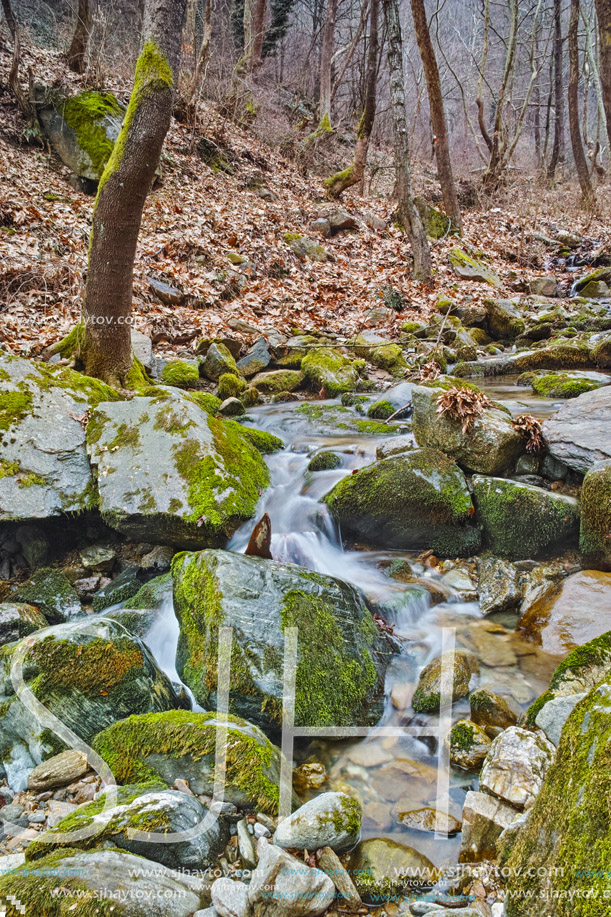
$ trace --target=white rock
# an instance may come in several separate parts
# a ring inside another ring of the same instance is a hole
[[[555,747],[546,737],[543,732],[531,732],[518,726],[511,726],[496,738],[484,763],[480,777],[480,788],[520,809],[529,808],[540,791],[544,776],[555,755]]]
[[[320,870],[308,867],[305,863],[291,856],[277,846],[267,843],[262,837],[258,845],[259,863],[252,875],[249,891],[249,900],[253,908],[255,917],[315,917],[327,909],[335,899],[335,887],[331,879]]]
[[[247,917],[250,911],[250,907],[248,895],[249,889],[244,883],[227,878],[218,878],[211,887],[211,897],[214,910],[222,917]]]
[[[560,736],[565,723],[574,708],[586,695],[586,693],[579,693],[577,694],[554,698],[548,701],[539,712],[535,721],[537,726],[543,730],[549,740],[557,747],[560,740]]]
[[[337,851],[345,850],[355,845],[359,838],[362,813],[358,802],[344,793],[326,792],[307,802],[288,817],[279,825],[274,835],[274,843],[283,848],[291,848],[313,850],[328,846]]]
[[[515,809],[500,800],[481,792],[469,791],[466,796],[462,814],[461,861],[478,861],[495,857],[495,845],[503,830],[509,826],[519,815]]]

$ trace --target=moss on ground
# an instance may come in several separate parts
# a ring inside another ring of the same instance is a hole
[[[161,383],[174,386],[181,388],[188,388],[199,381],[199,371],[197,365],[188,362],[184,360],[169,360],[164,367],[162,372]]]

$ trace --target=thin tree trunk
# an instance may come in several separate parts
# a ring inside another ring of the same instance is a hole
[[[332,63],[335,35],[335,28],[338,0],[327,0],[327,8],[323,30],[321,56],[320,79],[319,114],[319,130],[331,131],[332,77]]]
[[[434,148],[436,153],[438,177],[440,182],[444,205],[447,213],[456,228],[461,232],[462,226],[461,214],[453,174],[444,104],[438,67],[430,35],[424,0],[410,0],[418,45],[427,84],[431,122],[435,137]]]
[[[580,130],[579,105],[578,93],[579,87],[579,62],[578,31],[580,0],[571,0],[571,10],[568,41],[570,68],[568,94],[569,124],[572,150],[584,204],[588,209],[594,206],[594,196]]]
[[[377,74],[378,66],[378,34],[379,0],[371,0],[370,13],[370,30],[366,72],[366,93],[364,110],[358,131],[353,162],[349,168],[336,174],[324,182],[331,196],[338,197],[348,188],[362,182],[364,177],[370,139],[374,124],[376,109]]]
[[[137,63],[133,90],[122,128],[100,183],[94,210],[84,307],[84,338],[82,355],[87,373],[119,386],[127,385],[132,359],[130,334],[134,261],[144,205],[158,165],[164,140],[170,125],[179,64],[182,32],[187,0],[147,0],[143,28],[143,45]]]
[[[67,53],[68,64],[70,69],[74,72],[82,74],[85,70],[86,64],[86,57],[91,28],[92,16],[91,0],[79,0],[78,4],[77,19],[76,25],[71,44]]]
[[[204,26],[201,44],[197,56],[192,79],[185,94],[185,103],[187,110],[192,108],[195,103],[202,81],[209,55],[211,34],[212,14],[213,10],[214,0],[206,0],[204,15]]]
[[[600,47],[600,76],[608,139],[611,144],[611,0],[595,0],[596,11],[599,25]]]
[[[561,16],[562,8],[562,0],[554,0],[554,104],[555,108],[554,139],[551,157],[547,172],[547,179],[553,182],[558,164],[563,159],[564,137],[564,102],[563,79],[563,49]]]
[[[423,224],[415,204],[412,185],[408,134],[406,117],[402,39],[398,4],[398,0],[383,0],[383,5],[388,41],[388,59],[390,75],[390,94],[393,124],[393,140],[399,220],[407,232],[411,243],[414,259],[414,279],[430,284],[432,280],[431,253]]]
[[[238,71],[251,73],[261,65],[263,44],[265,32],[264,28],[267,0],[245,0],[244,9],[244,55],[238,66]]]

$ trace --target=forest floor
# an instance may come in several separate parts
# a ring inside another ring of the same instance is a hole
[[[453,236],[433,244],[434,289],[426,289],[411,279],[411,252],[404,233],[392,223],[390,187],[364,197],[350,190],[339,203],[327,199],[320,175],[306,175],[299,165],[264,143],[254,128],[234,124],[211,105],[201,104],[196,127],[173,122],[164,150],[161,179],[147,202],[136,260],[133,301],[136,328],[152,337],[159,355],[187,351],[200,338],[233,333],[236,318],[249,323],[259,333],[317,329],[348,337],[367,326],[369,309],[380,304],[387,288],[399,292],[406,307],[383,326],[385,335],[393,338],[406,320],[428,318],[439,298],[476,302],[492,294],[490,286],[456,280],[447,255],[458,242]],[[3,318],[0,340],[8,349],[26,356],[37,355],[69,331],[80,314],[94,197],[74,189],[68,182],[69,172],[49,150],[24,145],[22,121],[6,85],[10,54],[0,48],[0,310]],[[552,257],[550,248],[540,237],[553,237],[559,228],[586,236],[589,264],[594,251],[607,249],[611,241],[610,204],[601,197],[600,212],[591,218],[580,209],[576,190],[568,185],[543,190],[532,178],[518,177],[493,201],[481,201],[476,209],[465,210],[462,246],[469,253],[485,257],[504,282],[498,295],[509,297],[528,290],[531,278],[553,272],[568,293],[572,277],[568,264]],[[81,79],[68,72],[60,54],[38,51],[26,53],[24,62],[44,84],[81,88]],[[338,207],[356,217],[359,229],[324,239],[310,228],[310,222]],[[325,263],[300,260],[287,243],[285,233],[299,233],[321,242],[331,258]],[[185,293],[182,305],[164,306],[150,289],[149,277],[170,283]],[[228,171],[212,169],[198,153],[203,137],[219,148]],[[432,199],[437,194],[431,165],[415,169],[416,190]],[[119,81],[105,87],[126,101],[130,85]],[[362,220],[372,213],[386,222],[386,229],[370,229]],[[232,251],[247,260],[235,268],[227,255]],[[238,333],[247,343],[258,334]],[[344,148],[347,166],[351,150]]]

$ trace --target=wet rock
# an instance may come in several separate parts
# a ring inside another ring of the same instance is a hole
[[[442,576],[441,582],[455,592],[459,594],[461,599],[466,602],[476,601],[477,597],[477,590],[473,581],[467,572],[459,568],[454,568]]]
[[[84,549],[79,552],[80,560],[83,567],[90,573],[111,574],[115,565],[117,554],[115,549],[102,545],[94,545]]]
[[[81,604],[77,593],[66,577],[60,570],[53,568],[40,568],[29,579],[19,586],[12,596],[15,602],[35,605],[50,624],[59,623],[79,617],[83,614]]]
[[[149,287],[159,300],[166,305],[181,305],[185,299],[185,295],[181,290],[153,277],[148,277]]]
[[[578,397],[583,393],[595,390],[610,383],[609,377],[601,373],[577,371],[573,372],[553,373],[544,373],[536,375],[530,379],[530,384],[534,393],[545,397],[557,399],[569,399]]]
[[[99,613],[112,606],[126,601],[138,593],[143,583],[143,577],[139,569],[131,565],[126,565],[125,569],[111,581],[106,583],[93,597],[93,613]]]
[[[138,716],[117,723],[96,736],[92,746],[110,765],[118,781],[127,784],[140,780],[160,778],[170,787],[178,777],[187,780],[192,792],[199,796],[213,796],[214,787],[217,729],[222,728],[214,713],[193,713],[182,709],[164,713]],[[273,814],[277,811],[280,768],[280,752],[255,725],[233,716],[227,727],[227,767],[225,781],[225,801],[239,806]]]
[[[268,341],[264,338],[260,337],[244,357],[237,362],[237,370],[245,377],[249,378],[265,370],[269,365],[272,359],[269,349]]]
[[[525,323],[520,312],[511,300],[499,300],[489,299],[484,303],[487,310],[487,325],[489,333],[494,339],[508,342],[512,341],[525,330]]]
[[[497,797],[519,809],[527,809],[531,807],[541,788],[546,771],[554,758],[555,748],[542,733],[534,733],[517,726],[511,726],[495,739],[480,774],[480,789]]]
[[[222,420],[206,414],[187,395],[177,392],[170,395],[136,398],[130,401],[101,406],[91,417],[87,430],[87,447],[98,478],[99,509],[106,521],[123,534],[139,539],[186,547],[222,542],[243,522],[252,516],[261,491],[268,483],[268,471],[260,455],[238,428],[225,426]],[[157,486],[162,478],[164,487]]]
[[[249,887],[242,882],[223,877],[216,880],[211,887],[211,896],[214,912],[221,917],[247,917],[250,911],[249,896]]]
[[[611,387],[605,387],[581,395],[561,407],[559,411],[543,424],[543,434],[548,446],[551,456],[583,475],[597,462],[611,460],[611,440],[608,435],[611,422]]]
[[[611,460],[594,464],[585,476],[581,492],[581,516],[580,549],[585,558],[587,565],[602,570],[611,570]]]
[[[82,421],[89,410],[101,402],[116,400],[120,395],[103,383],[63,367],[55,367],[3,353],[0,357],[0,521],[44,519],[70,512],[78,512],[95,507],[96,495],[85,447],[85,432]]]
[[[301,365],[307,381],[316,390],[324,389],[328,397],[337,397],[343,392],[351,392],[357,387],[359,367],[356,363],[337,351],[327,348],[310,350],[303,359]]]
[[[314,850],[327,846],[340,853],[354,846],[359,841],[361,826],[361,807],[356,800],[342,793],[328,792],[320,795],[306,803],[281,822],[274,835],[273,842],[280,847],[287,848]]]
[[[0,608],[0,646],[20,639],[48,625],[48,621],[36,606],[23,603],[1,603]]]
[[[542,729],[549,741],[556,746],[559,746],[562,730],[566,721],[576,705],[586,696],[585,692],[576,694],[553,698],[548,701],[538,713],[535,720],[536,726]]]
[[[478,550],[479,532],[466,524],[473,514],[471,499],[464,476],[454,461],[439,451],[431,449],[418,449],[411,452],[391,457],[364,468],[341,480],[325,498],[331,514],[340,525],[345,536],[352,535],[368,543],[399,548],[431,548],[440,556],[470,555]]]
[[[517,632],[538,645],[549,655],[564,656],[572,650],[611,630],[611,573],[592,571],[583,571],[567,577],[557,586],[530,604],[518,622]]]
[[[500,558],[486,556],[479,559],[478,564],[480,606],[483,614],[488,615],[500,612],[518,612],[522,598],[522,589],[520,573],[513,564]]]
[[[383,673],[391,650],[379,632],[361,594],[355,588],[339,580],[289,564],[222,551],[204,551],[197,554],[181,554],[173,562],[175,610],[181,627],[177,656],[177,669],[203,707],[216,705],[216,684],[212,672],[216,673],[219,626],[234,627],[234,653],[238,654],[232,665],[231,699],[232,709],[265,727],[277,728],[282,722],[284,631],[287,626],[299,627],[295,714],[297,725],[359,725],[375,720],[383,689]],[[332,682],[336,688],[331,694],[326,688]]]
[[[414,830],[446,835],[450,837],[455,835],[461,831],[461,822],[450,814],[428,807],[404,811],[397,811],[395,817],[397,821],[405,827]]]
[[[506,699],[484,687],[480,687],[470,695],[469,700],[472,720],[480,726],[504,729],[516,724],[518,717],[517,712],[511,709]]]
[[[333,883],[337,891],[337,897],[342,904],[350,911],[356,911],[361,905],[361,899],[348,873],[344,868],[340,860],[333,850],[329,847],[324,847],[319,851],[318,858],[318,865],[321,870],[327,874]]]
[[[466,796],[462,816],[462,831],[460,857],[460,862],[477,862],[496,858],[496,843],[502,832],[515,821],[519,813],[513,807],[502,801],[482,792],[469,791]]]
[[[252,875],[249,890],[249,901],[255,917],[315,917],[327,909],[335,898],[335,888],[330,878],[318,869],[310,868],[278,847],[262,840],[258,843],[259,862]]]
[[[409,434],[404,436],[399,436],[387,442],[380,444],[376,449],[376,458],[379,460],[407,452],[418,448],[413,435]]]
[[[438,712],[440,707],[440,698],[444,675],[451,680],[452,700],[456,701],[468,696],[472,677],[479,674],[479,665],[475,656],[470,653],[457,651],[453,653],[447,653],[435,659],[426,666],[420,674],[417,688],[412,699],[412,705],[415,712],[432,714]]]
[[[491,741],[484,730],[475,723],[468,720],[460,720],[452,728],[446,739],[449,750],[450,763],[467,771],[479,770],[490,749]]]
[[[332,470],[342,466],[342,457],[333,452],[324,451],[316,454],[310,461],[308,465],[308,470],[314,472]]]
[[[579,507],[576,499],[529,485],[500,478],[473,476],[472,488],[477,520],[483,526],[484,544],[494,553],[510,559],[530,558],[575,543],[579,524]]]
[[[512,425],[510,416],[495,408],[486,410],[482,417],[476,418],[469,431],[464,433],[460,422],[446,414],[437,414],[438,400],[443,392],[442,388],[429,388],[422,386],[413,386],[413,422],[414,434],[419,445],[440,450],[453,457],[459,465],[467,470],[484,474],[495,474],[509,467],[523,450],[522,441]]]
[[[257,374],[252,380],[252,384],[263,394],[270,394],[283,392],[291,392],[303,386],[304,374],[299,370],[281,369]]]
[[[221,375],[228,373],[237,373],[237,368],[235,360],[228,348],[222,342],[213,342],[209,347],[200,369],[201,374],[211,381],[218,381]]]
[[[476,281],[488,284],[495,287],[500,287],[501,283],[500,279],[493,270],[483,263],[478,261],[467,254],[459,248],[453,248],[450,252],[449,257],[450,263],[456,275],[459,279]]]
[[[90,768],[86,755],[79,751],[70,749],[40,764],[31,772],[28,778],[28,789],[37,792],[42,792],[64,786],[74,782],[87,774]]]
[[[534,295],[546,297],[554,297],[558,295],[558,282],[555,276],[543,276],[532,279],[530,283],[530,292]]]
[[[351,854],[349,861],[349,872],[360,895],[365,902],[370,901],[378,903],[385,900],[393,899],[409,890],[422,889],[434,885],[439,875],[438,870],[428,858],[411,847],[387,838],[375,838],[361,842]]]
[[[110,914],[120,900],[123,912],[131,917],[162,917],[167,913],[168,901],[172,901],[172,917],[189,917],[210,901],[209,885],[207,881],[157,864],[153,870],[146,860],[128,853],[111,850],[95,850],[76,853],[69,851],[61,858],[56,850],[36,862],[36,870],[28,864],[0,877],[0,896],[5,899],[13,895],[30,907],[33,913],[43,914],[57,908],[57,869],[61,870],[62,886],[66,891],[65,901],[69,903],[71,892],[76,899],[89,891],[98,908],[105,908]]]
[[[593,357],[597,366],[602,369],[611,369],[611,335],[607,335],[600,340],[595,346],[593,352]]]

